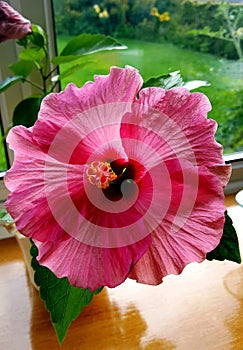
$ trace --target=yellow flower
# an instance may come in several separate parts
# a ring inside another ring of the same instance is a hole
[[[150,14],[152,16],[159,17],[159,13],[157,8],[156,7],[152,7]]]
[[[170,19],[169,13],[168,12],[164,12],[164,13],[159,15],[159,19],[161,22],[164,21],[169,21]]]
[[[99,5],[95,4],[93,7],[96,13],[100,13],[100,9]]]
[[[104,10],[103,11],[99,13],[99,17],[102,18],[108,18],[109,16],[108,12],[106,9]]]

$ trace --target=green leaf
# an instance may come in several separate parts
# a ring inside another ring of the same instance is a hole
[[[7,224],[14,223],[14,221],[12,217],[10,215],[4,207],[0,212],[0,223],[3,224]]]
[[[11,71],[18,76],[22,76],[25,78],[31,73],[35,66],[33,62],[22,60],[20,60],[16,62],[12,64],[11,64],[8,66]]]
[[[30,36],[30,40],[33,45],[34,46],[39,48],[43,48],[45,45],[45,41],[43,36],[39,33],[35,33],[33,32]]]
[[[90,61],[86,61],[76,65],[74,65],[67,69],[62,71],[58,78],[58,80],[60,80],[69,76],[77,71],[81,69],[88,64],[95,62],[94,60],[88,60]]]
[[[17,44],[26,48],[29,46],[29,49],[31,46],[37,48],[44,48],[47,44],[47,36],[43,28],[38,25],[32,23],[32,33],[18,40],[17,39]]]
[[[207,254],[207,260],[213,260],[213,259],[222,261],[224,260],[228,260],[239,263],[241,262],[241,258],[240,254],[239,245],[237,234],[234,227],[233,226],[231,218],[229,216],[226,210],[225,215],[225,223],[222,237],[218,246],[212,251]]]
[[[18,76],[14,76],[8,77],[3,81],[0,84],[0,93],[4,91],[10,87],[12,85],[19,81],[25,80],[23,76],[16,75]]]
[[[156,77],[153,77],[149,79],[143,84],[143,88],[148,87],[160,87],[166,89],[170,89],[170,88],[183,85],[183,81],[179,71],[175,71],[165,75],[161,75]]]
[[[102,287],[93,292],[92,292],[87,289],[76,288],[70,284],[67,278],[58,278],[47,268],[40,265],[37,260],[38,250],[36,246],[33,243],[30,252],[32,256],[32,266],[35,271],[35,282],[39,288],[40,296],[45,303],[46,308],[50,313],[52,323],[57,335],[59,342],[62,343],[69,327],[73,320],[76,319],[84,307],[90,303],[94,295],[99,293],[102,289]]]
[[[127,47],[122,44],[116,40],[108,36],[100,34],[81,34],[70,40],[61,52],[60,56],[76,56],[85,55],[105,50],[120,49],[124,49]]]
[[[47,36],[43,28],[38,25],[32,24],[32,28],[33,32],[28,37],[30,41],[31,41],[33,45],[38,47],[40,48],[44,48],[47,43]]]
[[[192,80],[194,81],[189,81],[184,83],[183,86],[186,88],[190,91],[201,87],[206,87],[212,85],[206,81],[198,80]]]
[[[35,48],[25,48],[20,52],[19,57],[21,60],[30,61],[34,62],[37,67],[40,68],[42,65],[42,60],[44,59],[45,55],[45,53],[43,49]]]
[[[56,56],[52,58],[51,62],[54,64],[59,65],[59,64],[71,62],[76,60],[80,60],[80,56]]]
[[[211,31],[210,27],[206,26],[202,29],[191,29],[191,30],[187,32],[187,34],[196,35],[208,35],[212,32]]]
[[[15,108],[13,114],[13,126],[19,125],[23,125],[27,127],[29,127],[33,126],[33,125],[37,119],[38,114],[40,107],[41,102],[44,96],[40,97],[30,97],[21,101]]]
[[[196,36],[198,35],[209,36],[207,37],[218,38],[225,39],[224,36],[225,33],[223,32],[218,31],[216,32],[211,31],[210,27],[206,26],[202,29],[193,29],[187,32],[187,34]]]
[[[27,36],[26,36],[23,38],[19,39],[16,41],[18,45],[25,47],[27,47],[28,41]]]

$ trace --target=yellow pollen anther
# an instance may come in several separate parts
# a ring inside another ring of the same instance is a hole
[[[111,164],[107,162],[93,161],[90,166],[86,171],[86,174],[90,183],[97,186],[98,188],[105,189],[109,186],[112,181],[116,180],[117,176],[112,169],[110,165]]]

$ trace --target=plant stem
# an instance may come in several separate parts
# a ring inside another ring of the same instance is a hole
[[[58,79],[53,85],[50,91],[51,92],[53,92],[58,83],[60,83],[60,82]]]
[[[43,72],[43,68],[39,68],[41,69],[39,70],[42,78],[43,86],[42,90],[45,94],[47,92],[46,79],[46,77]]]
[[[51,70],[46,77],[47,80],[52,74],[52,73],[56,72],[55,71],[58,67],[59,66],[55,66],[54,69]]]
[[[25,83],[26,82],[38,89],[42,91],[43,91],[43,88],[37,84],[32,82],[32,81],[25,79]]]

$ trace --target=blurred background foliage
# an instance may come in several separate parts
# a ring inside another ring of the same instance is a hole
[[[203,35],[195,36],[189,33],[192,29],[201,29],[206,27],[210,27],[212,31],[216,31],[220,28],[225,26],[225,18],[221,15],[217,15],[217,9],[221,4],[213,1],[201,2],[203,1],[163,0],[103,0],[99,1],[95,0],[54,0],[54,4],[56,15],[56,26],[57,34],[64,35],[76,35],[83,32],[96,33],[100,33],[116,37],[125,38],[141,39],[159,42],[169,42],[181,47],[197,51],[206,52],[230,59],[237,59],[237,54],[232,42]],[[167,12],[170,14],[169,20],[164,20],[160,21],[158,17],[151,15],[151,8],[156,8],[160,14]],[[241,4],[231,3],[232,9]],[[238,26],[243,27],[243,17]],[[103,12],[107,10],[107,15]]]

